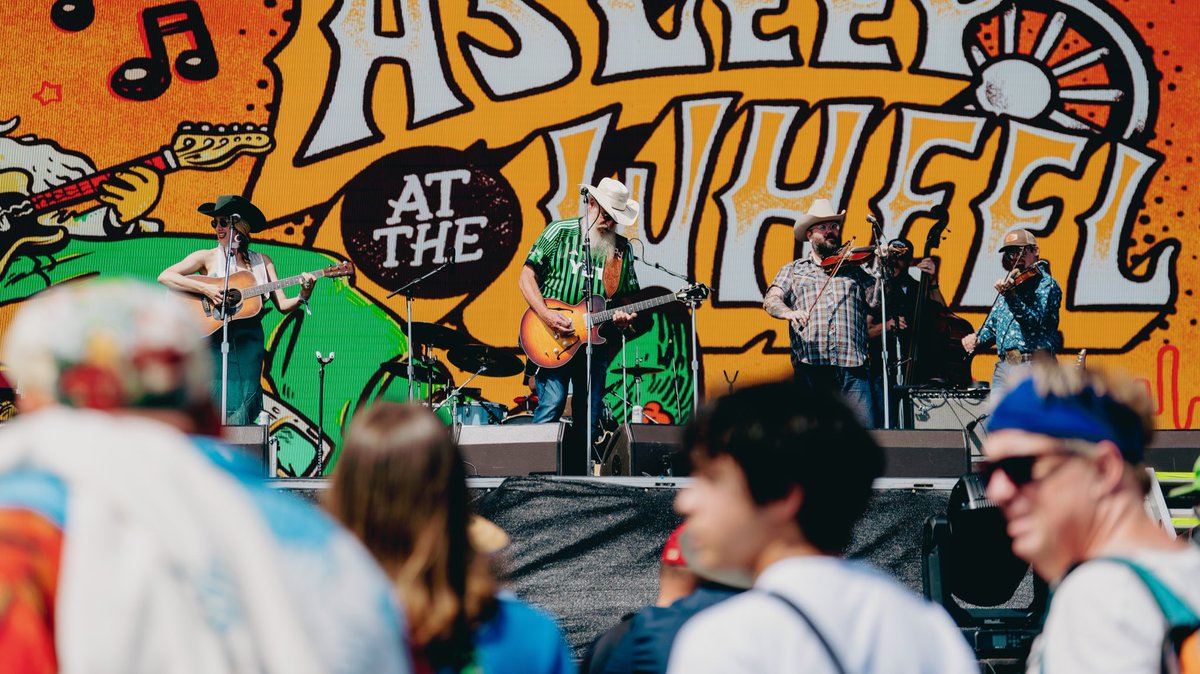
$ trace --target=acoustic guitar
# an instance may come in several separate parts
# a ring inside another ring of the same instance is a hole
[[[702,284],[695,284],[675,292],[628,305],[605,310],[605,299],[600,294],[574,305],[551,299],[546,299],[546,305],[552,311],[559,312],[571,320],[574,329],[572,333],[564,335],[557,334],[543,322],[532,308],[527,309],[520,322],[519,342],[521,347],[531,361],[543,368],[557,368],[567,364],[585,342],[587,314],[591,313],[592,335],[592,345],[604,344],[607,340],[600,334],[600,326],[611,319],[616,311],[633,313],[675,302],[701,302],[708,297],[710,289]]]
[[[243,270],[230,275],[228,291],[224,304],[220,305],[214,304],[207,295],[188,294],[197,299],[196,305],[203,327],[205,335],[209,335],[222,328],[224,316],[227,310],[231,321],[256,316],[263,308],[262,296],[279,289],[301,283],[304,275],[297,275],[262,284],[255,285],[256,280],[252,272]],[[352,262],[346,261],[310,273],[318,278],[325,277],[331,278],[351,275],[354,271]],[[193,276],[192,279],[203,283],[219,290],[224,289],[225,277],[207,277]]]

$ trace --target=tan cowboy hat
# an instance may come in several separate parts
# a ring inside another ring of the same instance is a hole
[[[628,188],[619,181],[609,178],[603,178],[597,186],[583,186],[591,197],[595,199],[602,209],[610,215],[619,227],[623,228],[628,227],[636,221],[639,211],[639,204],[629,198],[630,194]]]
[[[846,211],[836,212],[828,199],[815,199],[807,212],[796,220],[794,227],[794,234],[797,241],[805,241],[808,229],[814,225],[822,222],[831,221],[844,222]]]

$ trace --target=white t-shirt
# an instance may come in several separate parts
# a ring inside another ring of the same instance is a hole
[[[1026,672],[1099,674],[1107,672],[1126,674],[1157,674],[1160,670],[1160,656],[1166,629],[1166,619],[1144,582],[1125,563],[1096,560],[1079,566],[1055,588],[1043,632],[1034,643]],[[1127,556],[1153,574],[1200,615],[1200,547],[1190,545],[1179,551],[1148,551]]]
[[[799,672],[820,674],[838,671],[811,628],[787,604],[767,592],[782,594],[802,608],[821,632],[847,671],[859,674],[978,674],[978,663],[960,631],[942,607],[927,602],[881,572],[861,563],[829,557],[792,557],[772,564],[756,580],[754,589],[705,610],[685,624],[671,651],[668,674]]]

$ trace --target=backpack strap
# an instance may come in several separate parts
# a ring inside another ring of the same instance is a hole
[[[840,674],[846,674],[846,670],[824,634],[819,630],[811,618],[801,607],[785,596],[776,592],[768,591],[767,594],[779,600],[785,604],[795,612],[806,624],[818,640],[832,662],[836,671]]]

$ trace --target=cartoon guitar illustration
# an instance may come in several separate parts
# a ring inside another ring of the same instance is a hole
[[[0,270],[4,269],[13,255],[24,246],[41,246],[44,252],[54,252],[66,244],[67,228],[40,223],[39,219],[44,215],[99,198],[101,185],[119,173],[132,167],[146,167],[161,175],[183,169],[205,170],[209,171],[223,169],[243,154],[258,155],[268,153],[274,148],[274,140],[266,128],[248,124],[216,125],[205,123],[185,123],[180,125],[170,144],[153,153],[48,189],[27,196],[18,184],[15,192],[0,193]]]

